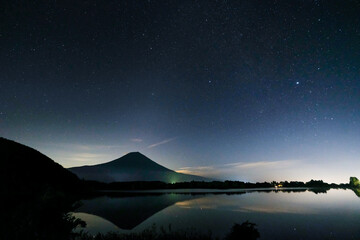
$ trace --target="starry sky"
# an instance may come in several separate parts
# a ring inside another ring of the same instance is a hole
[[[107,162],[132,151],[139,151],[159,163],[174,170],[222,179],[249,181],[298,180],[322,179],[328,182],[347,182],[350,176],[360,176],[360,2],[353,0],[324,1],[316,0],[189,1],[185,0],[177,1],[12,1],[8,0],[0,8],[0,135],[35,148],[66,167]]]

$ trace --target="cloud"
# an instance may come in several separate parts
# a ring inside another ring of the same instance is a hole
[[[261,168],[268,167],[266,168],[273,167],[277,168],[281,167],[284,167],[292,164],[296,161],[292,160],[286,160],[282,161],[268,161],[250,162],[241,162],[226,164],[224,165],[227,166],[237,168]]]
[[[197,166],[195,167],[184,167],[177,170],[175,171],[177,172],[187,174],[197,175],[201,176],[205,176],[214,175],[214,174],[216,171],[214,166]]]
[[[166,139],[160,142],[153,144],[150,145],[146,148],[150,148],[148,149],[152,148],[165,144],[166,144],[176,139],[176,138],[177,137],[173,138]]]
[[[288,167],[293,165],[299,161],[291,160],[286,160],[282,161],[269,161],[247,162],[239,162],[226,164],[216,165],[205,166],[183,167],[175,170],[180,173],[191,174],[203,176],[213,177],[228,176],[236,175],[240,173],[246,173],[246,172],[271,170],[288,168]]]
[[[59,142],[61,143],[48,143],[47,145],[51,147],[52,148],[61,149],[65,149],[68,151],[87,151],[104,150],[118,148],[125,148],[128,146],[126,145],[119,145],[99,144],[89,144],[69,143],[63,143]]]
[[[143,139],[138,138],[134,138],[130,140],[133,142],[137,142],[138,143],[143,141]]]
[[[64,143],[49,143],[46,150],[43,152],[50,157],[60,164],[65,167],[70,167],[77,166],[85,164],[98,164],[103,163],[116,158],[120,156],[120,152],[121,154],[128,147],[125,145],[95,144]]]
[[[100,160],[104,160],[102,159],[107,158],[107,155],[103,154],[85,153],[76,153],[74,154],[68,154],[68,156],[62,157],[63,160],[70,161],[74,163],[78,162],[95,163],[99,161]]]

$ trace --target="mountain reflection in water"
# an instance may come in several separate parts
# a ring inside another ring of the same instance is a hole
[[[78,212],[87,213],[101,217],[111,222],[121,229],[130,230],[132,229],[150,217],[160,211],[178,202],[192,199],[196,197],[196,195],[184,194],[176,194],[173,193],[169,194],[160,194],[142,195],[122,196],[114,197],[104,196],[93,199],[86,200],[82,200],[83,205],[75,211]]]

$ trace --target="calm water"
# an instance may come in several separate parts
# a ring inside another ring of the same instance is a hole
[[[298,192],[266,191],[250,191],[234,193],[224,192],[187,194],[181,193],[135,194],[131,195],[121,194],[115,197],[105,196],[86,200],[82,200],[83,204],[74,214],[87,222],[86,230],[92,233],[113,231],[124,232],[134,232],[141,231],[154,225],[167,227],[171,225],[172,230],[196,228],[198,232],[206,232],[211,231],[213,235],[221,237],[225,235],[234,223],[241,223],[248,220],[257,224],[261,239],[360,239],[360,199],[350,190],[330,190],[326,193],[316,193],[306,190]]]

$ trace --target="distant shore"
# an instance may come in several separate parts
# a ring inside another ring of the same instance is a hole
[[[290,187],[288,188],[254,188],[232,189],[191,189],[193,188],[185,189],[163,189],[141,190],[99,190],[96,192],[100,194],[123,195],[129,195],[127,194],[136,195],[148,195],[169,194],[189,194],[193,195],[216,194],[243,194],[253,192],[303,192],[308,191],[316,193],[325,193],[332,188],[328,188],[312,187],[313,188],[305,187]],[[345,190],[350,188],[334,188],[337,189],[343,189]]]
[[[199,181],[175,183],[168,183],[153,181],[145,182],[147,181],[139,182],[124,182],[104,183],[92,181],[84,181],[84,185],[90,190],[97,192],[138,192],[167,193],[165,192],[187,193],[191,192],[196,193],[202,193],[207,192],[211,193],[222,192],[236,192],[257,191],[261,190],[268,191],[281,191],[300,190],[315,189],[323,190],[330,189],[349,189],[352,187],[348,184],[330,184],[326,183],[321,180],[312,180],[306,183],[297,181],[271,182],[254,183],[237,181],[225,181],[221,182],[219,181],[205,182]]]

